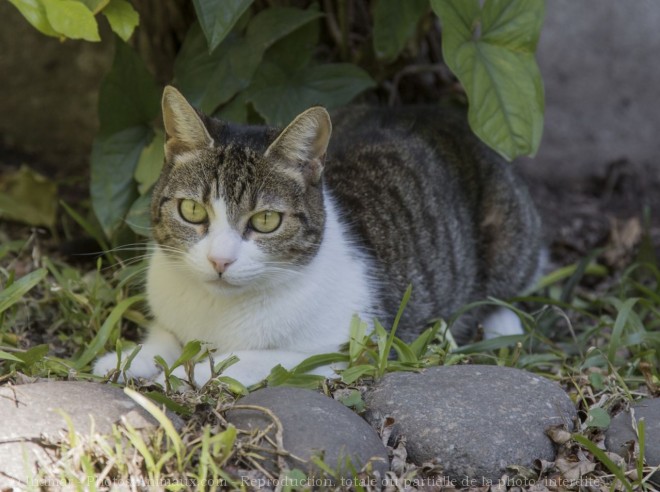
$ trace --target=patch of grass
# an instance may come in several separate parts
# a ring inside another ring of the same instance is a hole
[[[453,320],[437,322],[409,344],[396,337],[397,322],[411,292],[407,292],[392,329],[356,318],[352,321],[350,341],[342,353],[313,356],[291,371],[275,367],[265,384],[319,387],[358,412],[363,409],[362,393],[373,381],[392,371],[416,371],[428,366],[471,363],[494,364],[520,368],[551,378],[565,387],[580,412],[576,433],[561,443],[557,461],[534,471],[539,478],[558,476],[593,478],[620,490],[649,490],[648,479],[652,470],[643,463],[644,425],[638,428],[640,443],[632,457],[617,457],[602,450],[603,433],[610,417],[636,399],[660,394],[660,273],[655,263],[638,261],[622,271],[611,271],[597,262],[597,255],[590,255],[582,261],[554,271],[541,280],[537,289],[508,302],[491,298],[484,303],[513,310],[525,326],[525,335],[495,338],[457,348],[448,331]],[[40,377],[74,380],[100,379],[90,374],[90,364],[102,351],[129,346],[123,335],[135,341],[148,322],[138,274],[145,266],[107,257],[74,265],[51,254],[32,237],[26,241],[6,241],[0,248],[0,384]],[[217,383],[182,395],[173,391],[179,383],[170,372],[178,366],[190,367],[208,355],[200,344],[187,345],[181,358],[170,367],[160,361],[168,375],[165,389],[146,382],[133,382],[127,392],[161,423],[161,428],[146,434],[127,425],[116,427],[111,435],[84,440],[72,434],[59,445],[58,460],[51,469],[41,471],[42,478],[65,480],[79,488],[105,490],[112,483],[165,483],[167,490],[191,489],[190,484],[216,484],[198,490],[245,488],[238,477],[275,477],[261,466],[260,447],[225,422],[224,413],[247,388],[222,375]],[[422,476],[433,471],[407,463],[393,449],[396,465],[389,474],[393,482]],[[343,367],[340,380],[327,382],[306,372],[329,362]],[[176,431],[162,410],[163,406],[181,415],[187,426]],[[301,477],[301,470],[284,468],[281,476]],[[130,357],[118,365],[118,374],[130,366]],[[233,362],[217,361],[216,374]],[[465,312],[484,304],[465,306]],[[369,476],[364,471],[356,470],[356,476]]]

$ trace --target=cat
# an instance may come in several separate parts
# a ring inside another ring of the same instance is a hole
[[[158,354],[169,364],[176,360],[184,343],[198,339],[216,350],[216,362],[234,354],[240,360],[222,373],[249,385],[264,379],[277,363],[289,369],[311,355],[337,351],[349,338],[350,323],[355,314],[367,322],[377,317],[386,327],[392,321],[408,284],[414,289],[397,334],[411,341],[434,318],[447,318],[466,303],[491,297],[510,298],[531,284],[540,262],[540,220],[528,193],[509,165],[472,134],[461,111],[439,108],[348,108],[334,115],[334,128],[327,110],[315,106],[298,115],[284,130],[226,123],[197,112],[173,86],[164,89],[162,104],[166,140],[164,168],[153,190],[151,209],[154,249],[147,273],[147,297],[154,319],[142,347],[127,371],[127,377],[163,378],[153,359]],[[520,321],[512,312],[504,310],[483,314],[486,336],[521,333]],[[94,373],[104,375],[117,366],[119,354],[108,353],[95,362]],[[477,323],[461,319],[452,329],[457,341],[469,340]],[[193,382],[202,386],[212,375],[208,362],[196,365]],[[317,368],[317,374],[333,376],[333,367]],[[183,367],[173,373],[185,379]]]

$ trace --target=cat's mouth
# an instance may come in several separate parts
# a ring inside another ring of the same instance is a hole
[[[215,288],[222,289],[231,289],[233,290],[242,288],[244,286],[237,284],[231,282],[227,279],[219,276],[218,278],[212,279],[206,281],[207,284]]]

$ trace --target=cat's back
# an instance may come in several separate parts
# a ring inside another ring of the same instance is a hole
[[[401,108],[348,108],[333,116],[333,133],[324,172],[326,184],[337,201],[347,224],[363,247],[374,259],[385,311],[393,314],[407,285],[413,283],[413,300],[405,319],[412,329],[434,317],[449,315],[466,303],[490,295],[505,297],[514,295],[529,282],[538,245],[523,246],[525,234],[538,236],[538,217],[524,188],[508,164],[481,142],[470,130],[463,110],[440,107],[405,107]],[[506,273],[517,253],[521,256],[523,274],[518,275]],[[484,224],[490,221],[496,224],[498,237],[492,237],[493,228]],[[495,245],[502,250],[495,258],[490,251]],[[528,256],[521,248],[530,249]]]

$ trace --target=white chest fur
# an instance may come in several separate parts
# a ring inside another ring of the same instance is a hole
[[[177,260],[173,260],[160,250],[156,251],[150,263],[147,290],[149,302],[157,324],[173,334],[183,344],[191,340],[199,340],[207,343],[222,353],[245,350],[283,349],[311,354],[333,351],[348,340],[350,321],[354,313],[371,320],[376,291],[370,279],[368,266],[364,258],[350,242],[330,199],[326,198],[326,224],[322,245],[312,262],[302,269],[302,273],[281,284],[230,295],[210,291],[200,280],[190,273]]]

